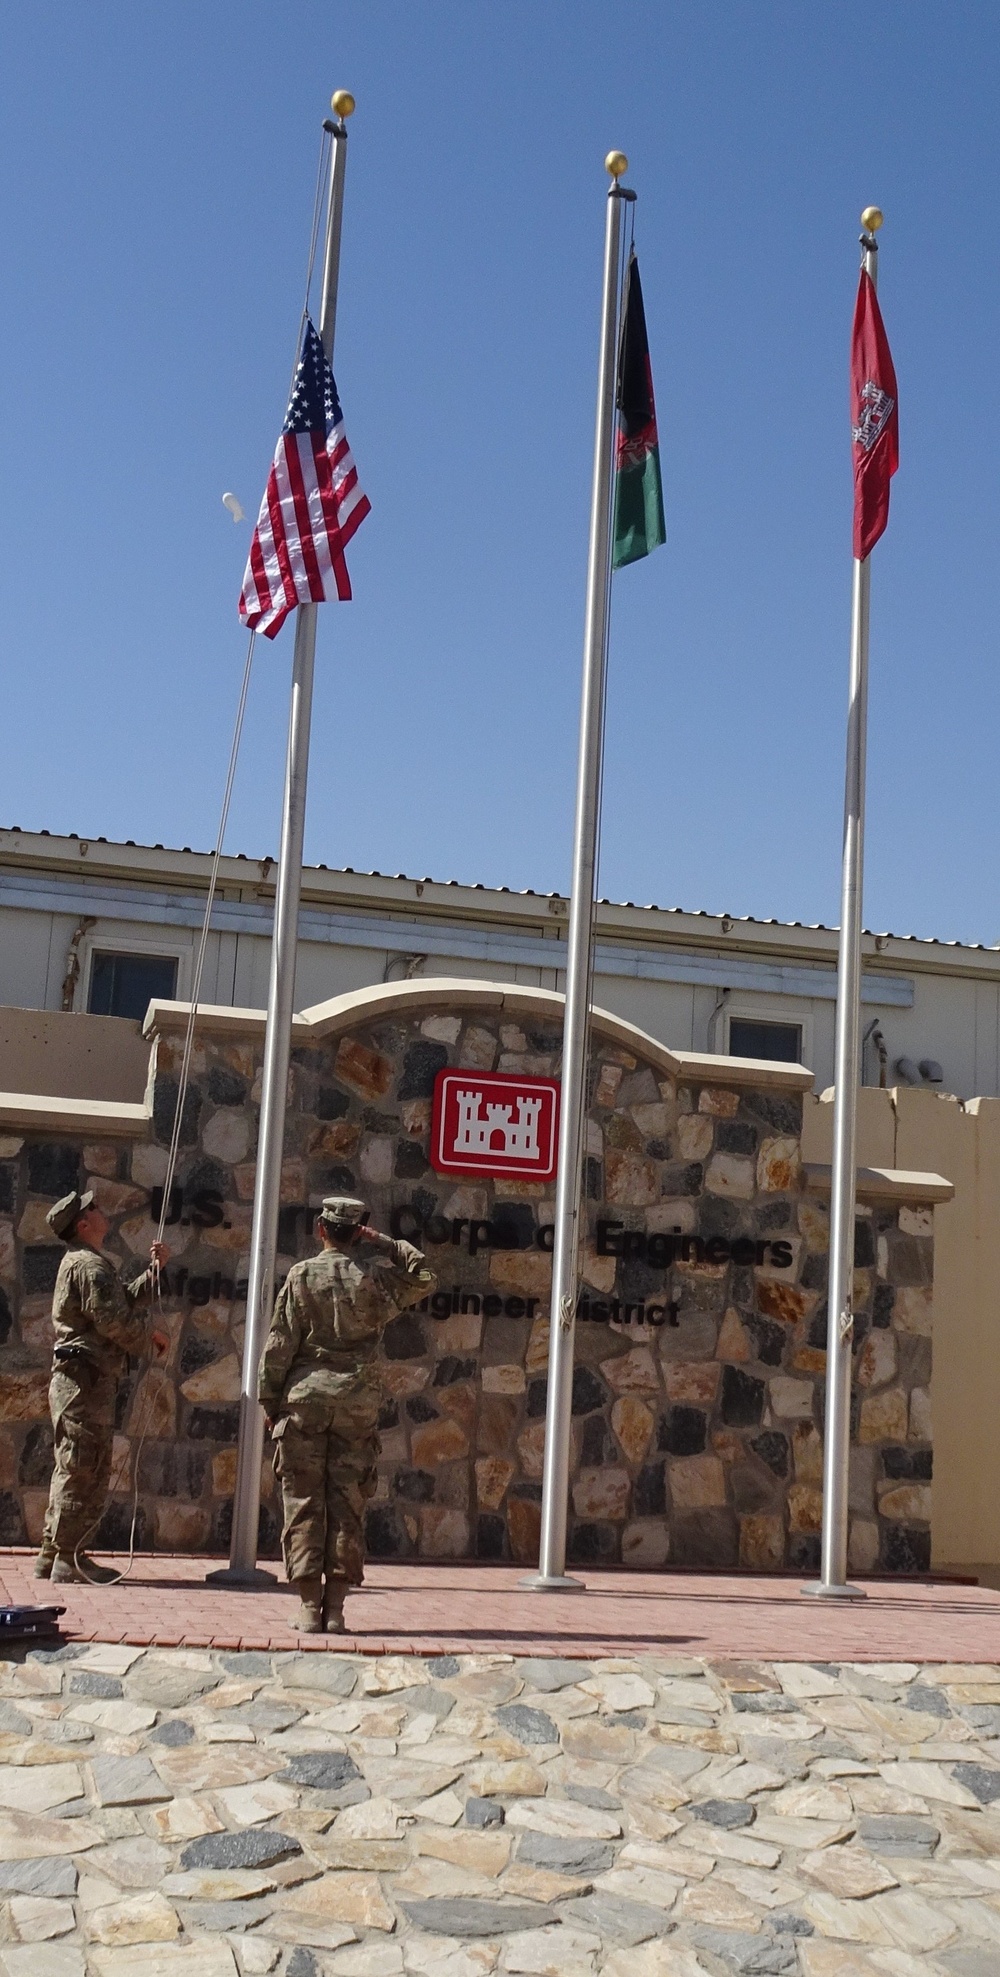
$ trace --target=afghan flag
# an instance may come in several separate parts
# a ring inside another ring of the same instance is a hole
[[[850,376],[852,433],[855,491],[854,520],[854,557],[865,560],[886,528],[889,510],[890,482],[898,467],[898,392],[894,367],[874,285],[866,270],[862,269],[852,331]]]
[[[643,557],[666,540],[655,407],[644,309],[637,261],[634,249],[630,254],[625,280],[625,297],[619,351],[616,399],[618,422],[616,445],[612,567],[616,569]]]

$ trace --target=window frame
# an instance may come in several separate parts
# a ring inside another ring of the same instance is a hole
[[[814,1018],[812,1012],[799,1008],[765,1009],[746,1000],[734,998],[726,1003],[725,1009],[721,1013],[722,1055],[733,1056],[730,1041],[731,1019],[768,1024],[784,1024],[797,1026],[800,1030],[801,1050],[799,1061],[807,1069],[814,1070]],[[791,1061],[780,1059],[763,1059],[763,1061],[778,1063]]]
[[[189,944],[159,940],[132,939],[117,932],[105,935],[92,928],[80,943],[80,968],[73,1008],[80,1013],[89,1013],[94,961],[96,954],[107,954],[173,961],[177,966],[174,1000],[189,1000],[191,972],[191,948]]]

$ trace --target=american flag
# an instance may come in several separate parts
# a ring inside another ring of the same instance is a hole
[[[248,627],[273,638],[297,604],[322,601],[335,595],[344,602],[353,596],[343,551],[369,510],[348,443],[334,379],[315,326],[307,317],[287,414],[274,456],[249,555],[240,602],[240,616]]]

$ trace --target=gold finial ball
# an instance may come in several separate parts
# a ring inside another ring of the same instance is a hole
[[[333,94],[331,98],[331,106],[337,116],[343,119],[350,117],[356,108],[355,97],[348,90],[338,89]]]
[[[617,181],[628,169],[628,158],[622,151],[612,150],[607,155],[605,162],[605,167],[609,175]]]
[[[861,225],[868,232],[875,233],[882,227],[884,218],[882,210],[875,206],[870,206],[865,208],[861,215]]]

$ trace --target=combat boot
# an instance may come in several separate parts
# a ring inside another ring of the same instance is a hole
[[[321,1633],[324,1627],[322,1604],[322,1581],[317,1579],[295,1581],[294,1585],[301,1601],[297,1617],[293,1624],[299,1633]]]
[[[349,1588],[345,1580],[327,1580],[325,1588],[323,1610],[324,1631],[329,1634],[340,1634],[346,1631],[344,1616],[344,1601]]]
[[[49,1574],[52,1584],[85,1584],[101,1586],[116,1582],[121,1575],[112,1569],[99,1566],[94,1560],[81,1552],[75,1555],[56,1553]]]
[[[33,1576],[37,1579],[48,1579],[51,1575],[55,1558],[55,1552],[44,1540],[33,1567]]]

